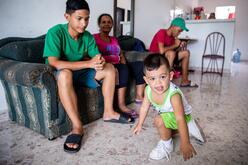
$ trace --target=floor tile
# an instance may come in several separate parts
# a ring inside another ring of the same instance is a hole
[[[8,120],[7,111],[0,113],[0,164],[63,164],[90,164],[109,165],[114,164],[129,165],[137,165],[141,164],[148,165],[153,165],[168,164],[166,165],[183,164],[197,165],[200,164],[215,164],[219,165],[226,164],[247,164],[248,160],[248,101],[248,63],[232,64],[233,69],[231,74],[224,74],[222,78],[219,75],[205,74],[201,76],[200,72],[190,73],[190,79],[199,84],[199,88],[181,88],[190,104],[193,108],[193,116],[200,126],[205,136],[206,142],[202,145],[191,137],[191,142],[197,151],[197,155],[189,161],[184,162],[179,150],[180,146],[180,140],[177,135],[174,139],[175,148],[170,161],[163,160],[157,161],[148,159],[150,151],[156,146],[159,139],[158,134],[152,123],[152,114],[151,110],[144,124],[144,128],[140,135],[133,135],[132,130],[135,124],[131,125],[127,125],[107,123],[103,122],[102,119],[96,121],[85,126],[86,130],[81,150],[75,154],[68,154],[63,151],[63,145],[66,135],[49,142],[45,137],[28,129],[11,122]],[[174,83],[179,83],[181,79],[177,79]],[[131,104],[130,107],[135,107],[135,104]]]

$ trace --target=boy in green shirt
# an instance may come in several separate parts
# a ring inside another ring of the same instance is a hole
[[[107,122],[126,123],[133,123],[133,119],[122,115],[114,111],[113,106],[113,99],[115,87],[115,70],[113,65],[105,62],[99,52],[93,37],[89,32],[85,30],[88,24],[90,11],[87,2],[84,0],[67,0],[65,17],[68,23],[66,24],[60,24],[55,26],[48,30],[46,37],[44,51],[44,56],[46,59],[46,63],[56,68],[57,70],[57,81],[59,96],[64,108],[72,123],[72,129],[71,133],[67,138],[64,144],[64,151],[73,153],[79,151],[81,146],[81,142],[84,132],[77,105],[77,99],[73,85],[79,85],[94,88],[98,86],[97,81],[102,81],[102,91],[104,98],[104,109],[103,120]],[[84,61],[83,59],[85,56],[90,57],[90,60]]]

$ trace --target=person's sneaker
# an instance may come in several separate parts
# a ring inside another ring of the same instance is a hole
[[[187,123],[188,126],[189,134],[198,140],[203,143],[205,142],[198,127],[195,122],[193,118]]]
[[[168,160],[170,160],[171,155],[170,154],[173,150],[173,143],[172,138],[171,140],[168,144],[168,145],[165,144],[163,140],[160,140],[157,145],[151,152],[149,156],[151,159],[158,160],[165,158]]]

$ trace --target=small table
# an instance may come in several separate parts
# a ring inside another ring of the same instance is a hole
[[[196,38],[184,37],[179,37],[178,39],[182,41],[189,42],[193,42],[198,40]]]

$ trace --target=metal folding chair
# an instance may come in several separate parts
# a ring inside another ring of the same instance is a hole
[[[223,75],[223,71],[225,58],[225,38],[223,34],[219,32],[211,32],[207,37],[205,42],[205,46],[202,58],[202,70],[201,68],[202,75],[205,73],[214,73],[218,74],[222,76]],[[204,67],[204,64],[207,64],[207,67]]]

